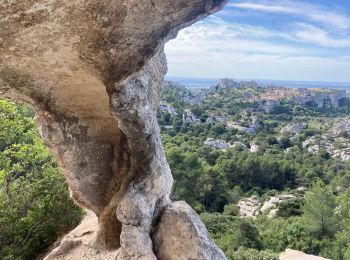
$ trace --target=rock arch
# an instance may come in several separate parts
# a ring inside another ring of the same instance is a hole
[[[82,207],[92,210],[98,217],[96,228],[91,230],[92,222],[82,223],[91,231],[69,237],[46,259],[114,259],[118,254],[118,259],[156,259],[155,254],[164,259],[200,258],[223,259],[223,254],[210,240],[204,227],[195,214],[186,204],[172,203],[169,199],[172,183],[170,170],[165,158],[155,114],[158,105],[162,81],[167,69],[163,48],[166,41],[174,37],[179,30],[208,15],[221,9],[225,0],[25,0],[0,0],[0,96],[24,101],[34,106],[41,135],[62,168],[70,188],[72,198]],[[155,228],[153,241],[151,235],[159,219],[173,211],[169,216],[178,217],[179,223],[195,234],[191,250],[172,246],[171,240],[166,233],[166,226]]]

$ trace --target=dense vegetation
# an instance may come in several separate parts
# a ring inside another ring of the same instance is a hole
[[[350,103],[348,99],[342,100],[337,108],[326,104],[321,108],[312,103],[302,106],[284,98],[270,111],[265,111],[257,97],[262,90],[253,85],[230,89],[221,89],[199,93],[187,90],[175,84],[168,84],[162,96],[165,106],[158,114],[165,150],[175,181],[172,195],[174,200],[186,200],[201,216],[216,243],[222,248],[230,260],[263,260],[278,259],[278,255],[287,248],[294,249],[338,260],[350,260],[350,161],[332,153],[337,150],[346,153],[350,143],[350,134],[345,131],[339,136],[332,133],[332,126],[337,118],[343,118],[349,115]],[[76,225],[83,214],[69,199],[67,186],[55,162],[40,139],[33,120],[33,110],[22,104],[0,100],[0,259],[32,259],[59,236]],[[280,194],[293,194],[293,198],[280,203],[275,217],[270,217],[267,211],[247,219],[240,216],[239,202],[254,195],[263,203]],[[303,126],[296,134],[282,132],[290,123],[299,123]],[[211,145],[208,138],[220,141],[226,148],[221,148]],[[305,143],[312,142],[318,145],[316,151],[310,150]],[[240,127],[228,127],[227,121],[239,123]],[[245,100],[241,97],[247,92],[254,98]],[[308,191],[300,193],[297,188],[304,188]],[[259,148],[253,151],[254,146]]]
[[[33,111],[25,105],[11,102],[4,100],[0,100],[0,259],[9,260],[31,259],[42,250],[50,245],[61,234],[76,226],[80,219],[82,214],[81,210],[77,208],[69,198],[68,190],[63,176],[59,171],[54,160],[40,139],[38,132],[33,120]]]
[[[203,100],[197,102],[195,97],[199,94],[172,83],[168,83],[163,94],[164,105],[175,108],[176,113],[171,113],[164,109],[160,110],[158,116],[162,130],[163,140],[167,156],[175,181],[173,193],[173,200],[186,200],[201,216],[215,241],[225,252],[229,259],[273,259],[287,248],[299,250],[312,254],[325,256],[336,260],[350,259],[350,228],[349,224],[350,192],[350,163],[330,154],[323,146],[317,153],[311,153],[302,143],[309,139],[321,137],[329,130],[335,119],[348,116],[349,107],[346,100],[336,108],[328,106],[318,108],[313,104],[302,106],[285,99],[281,100],[279,106],[268,113],[259,108],[259,102],[246,102],[241,98],[244,91],[260,91],[246,86],[242,89],[226,89],[213,92],[207,91]],[[276,218],[269,219],[265,213],[253,218],[240,218],[237,206],[239,200],[256,194],[263,202],[273,195],[292,192],[299,187],[305,187],[309,189],[304,195],[278,205],[278,214]],[[251,124],[251,117],[258,117],[259,123],[253,133],[230,128],[221,120],[207,121],[212,116],[226,117],[247,127]],[[281,134],[282,126],[297,122],[307,125],[297,135]],[[204,144],[208,138],[221,140],[234,145],[223,149]],[[185,116],[190,109],[193,121],[186,122]],[[259,145],[259,150],[255,152],[250,151],[251,145]],[[334,146],[341,146],[333,136]],[[349,138],[343,133],[344,138]]]

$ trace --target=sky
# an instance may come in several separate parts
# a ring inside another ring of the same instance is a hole
[[[219,78],[228,77],[240,79],[262,79],[316,81],[350,82],[350,0],[230,0],[223,10],[180,31],[177,38],[166,44],[165,49],[168,61],[168,77],[213,78]]]

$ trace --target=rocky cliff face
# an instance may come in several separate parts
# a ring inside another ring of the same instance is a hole
[[[220,9],[227,2],[223,0],[154,0],[144,1],[100,0],[5,0],[0,2],[0,95],[27,102],[35,108],[41,134],[62,168],[70,188],[72,198],[82,207],[92,210],[98,217],[96,224],[91,226],[89,232],[82,232],[78,243],[69,237],[48,259],[70,259],[69,254],[73,249],[79,252],[78,260],[106,252],[104,256],[116,256],[120,259],[156,259],[155,252],[166,253],[167,249],[161,250],[161,246],[150,236],[169,206],[176,211],[169,199],[172,183],[170,170],[165,158],[155,114],[158,106],[161,84],[167,68],[163,49],[166,41],[176,36],[177,31]],[[198,217],[191,213],[192,217],[178,219],[185,224],[197,226]],[[213,246],[210,255],[217,259],[224,258],[220,250]],[[194,234],[194,244],[206,239],[208,233]],[[205,247],[197,246],[195,250],[204,251]],[[163,232],[164,239],[173,234]],[[184,251],[181,259],[189,258]]]

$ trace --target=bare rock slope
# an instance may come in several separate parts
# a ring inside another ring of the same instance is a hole
[[[280,255],[280,260],[331,260],[321,257],[310,255],[304,253],[299,251],[290,249],[285,249],[287,250]]]
[[[99,219],[88,232],[82,233],[80,243],[69,237],[48,259],[71,259],[68,254],[74,250],[82,255],[77,260],[97,255],[92,259],[103,259],[118,252],[118,259],[156,259],[153,248],[160,248],[151,237],[152,230],[156,227],[162,212],[172,204],[169,198],[173,180],[165,158],[155,113],[158,105],[162,81],[167,69],[165,56],[163,51],[165,42],[174,37],[179,30],[220,9],[225,4],[224,0],[27,0],[1,0],[0,5],[0,95],[29,103],[35,108],[42,137],[53,153],[63,170],[70,188],[71,195],[77,204],[94,212]],[[191,218],[178,220],[196,223],[198,217],[193,213]],[[213,252],[220,259],[225,258],[217,247]],[[198,247],[202,251],[207,249]]]

